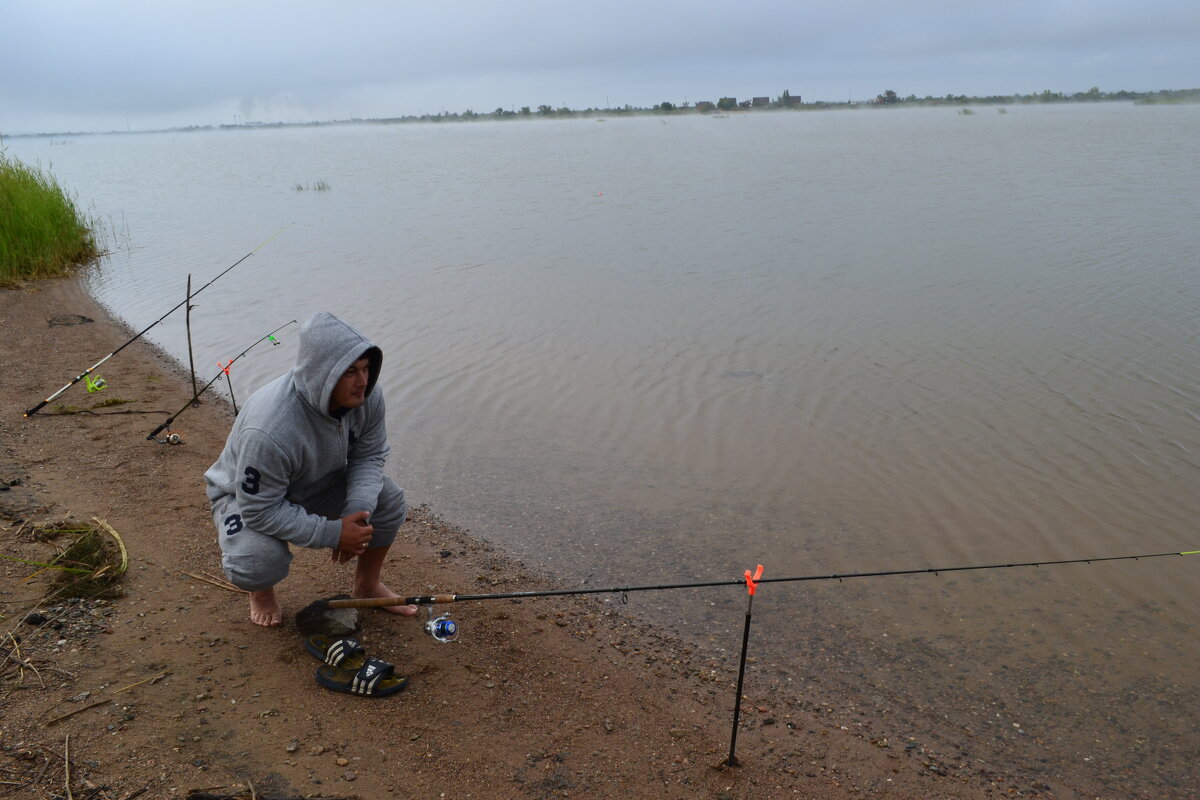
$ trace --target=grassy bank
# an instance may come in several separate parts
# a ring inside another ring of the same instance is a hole
[[[92,232],[75,205],[51,175],[0,153],[0,286],[10,286],[22,280],[56,276],[95,259],[99,252]]]

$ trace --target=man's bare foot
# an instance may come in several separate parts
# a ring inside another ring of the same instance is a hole
[[[253,623],[261,626],[272,627],[280,625],[282,620],[282,610],[276,598],[273,588],[265,590],[249,592],[250,618]]]
[[[375,581],[373,585],[365,585],[356,583],[352,592],[352,597],[357,598],[390,597],[397,596],[380,581]],[[412,616],[418,613],[417,605],[405,605],[385,606],[380,608],[391,613]]]

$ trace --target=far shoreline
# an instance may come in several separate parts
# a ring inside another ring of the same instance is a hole
[[[1023,106],[1121,104],[1144,105],[1194,105],[1200,103],[1200,88],[1134,91],[1101,92],[1097,89],[1067,95],[1047,90],[1039,94],[1023,95],[916,97],[879,97],[864,100],[822,101],[783,103],[781,97],[759,106],[745,100],[725,109],[714,103],[702,109],[692,105],[661,107],[618,107],[581,109],[542,107],[536,112],[526,105],[521,112],[512,109],[481,113],[471,111],[412,114],[392,117],[357,118],[297,121],[249,121],[230,123],[184,125],[154,128],[3,133],[0,137],[0,146],[5,138],[64,138],[90,136],[266,130],[272,129],[429,124],[589,119],[599,121],[640,118],[676,118],[692,116],[726,119],[729,115],[754,115],[776,112],[799,113],[822,111],[913,108],[965,108]]]

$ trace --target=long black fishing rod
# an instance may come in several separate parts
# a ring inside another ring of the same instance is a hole
[[[623,597],[628,592],[728,586],[746,584],[749,595],[743,632],[729,753],[723,765],[730,768],[740,766],[735,753],[740,716],[742,692],[746,666],[754,595],[758,584],[834,580],[952,572],[975,571],[1074,564],[1090,564],[1108,561],[1135,560],[1200,554],[1199,550],[1121,556],[944,567],[814,575],[763,579],[761,564],[753,575],[746,569],[743,579],[618,587],[548,590],[468,595],[440,594],[409,597],[330,599],[315,604],[331,608],[366,608],[406,604],[426,606],[429,617],[423,629],[437,641],[445,643],[456,641],[458,634],[457,624],[445,614],[434,619],[433,605],[465,601],[528,598],[573,595],[620,593]]]
[[[25,418],[30,417],[74,385],[85,378],[107,361],[159,324],[175,311],[189,303],[191,299],[229,272],[255,253],[281,233],[281,229],[216,276],[195,292],[190,294],[185,300],[176,305],[156,320],[113,351],[74,378],[61,388],[24,413]]]
[[[153,430],[146,438],[164,443],[178,443],[178,438],[168,437],[162,440],[157,438],[158,434],[169,427],[173,422],[222,376],[228,376],[230,367],[239,359],[244,356],[253,348],[264,341],[271,340],[273,345],[280,344],[273,335],[289,325],[296,324],[297,320],[291,320],[258,339],[224,365],[217,361],[221,367],[220,371],[187,401],[182,408]]]
[[[409,597],[357,598],[327,601],[330,608],[375,607],[405,604],[428,605],[457,602],[593,594],[623,594],[634,592],[744,585],[744,579],[598,588],[583,588],[484,594],[439,594]],[[943,567],[848,573],[834,573],[792,577],[766,578],[756,581],[760,584],[775,583],[841,580],[892,576],[1006,569],[1021,567],[1037,567],[1073,564],[1090,564],[1110,561],[1135,560],[1200,554],[1199,550],[1105,557]]]

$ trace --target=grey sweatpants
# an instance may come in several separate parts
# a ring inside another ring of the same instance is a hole
[[[244,527],[232,534],[226,533],[224,521],[229,515],[238,513],[235,496],[227,496],[212,504],[212,517],[217,529],[224,573],[235,586],[248,591],[264,591],[287,577],[292,556],[287,541]],[[375,529],[369,547],[374,548],[389,546],[394,542],[398,529],[408,516],[404,490],[385,477],[375,510],[368,520]],[[300,504],[307,511],[333,520],[340,517],[345,501],[345,486],[340,484]]]

